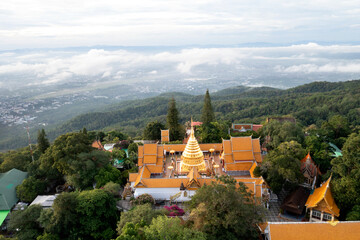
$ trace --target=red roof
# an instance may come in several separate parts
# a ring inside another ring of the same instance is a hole
[[[252,130],[256,132],[261,128],[264,126],[262,125],[257,125],[253,124],[253,126]]]
[[[308,159],[310,161],[310,165],[308,167],[311,172],[312,176],[315,176],[316,174],[317,173],[321,175],[322,174],[320,170],[311,157],[310,152],[301,160],[301,171],[303,171],[304,167],[305,169],[307,165],[306,163]]]
[[[198,126],[202,125],[202,122],[193,122],[192,121],[191,126]]]

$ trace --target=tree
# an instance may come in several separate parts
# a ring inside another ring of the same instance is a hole
[[[77,155],[77,157],[68,161],[68,169],[65,170],[67,174],[66,179],[69,184],[73,186],[77,189],[85,189],[91,187],[95,181],[95,178],[102,169],[109,165],[110,160],[109,155],[105,152],[96,150],[89,153],[84,152]],[[102,179],[99,175],[98,180],[101,181],[101,180],[106,181],[106,179]],[[106,170],[102,172],[106,175]],[[113,175],[108,177],[114,177]]]
[[[126,152],[124,150],[120,149],[113,149],[111,153],[111,157],[113,160],[116,159],[121,160],[126,158]]]
[[[184,131],[179,123],[178,111],[176,107],[176,102],[174,98],[171,98],[168,109],[167,118],[167,127],[169,128],[170,138],[171,141],[182,140],[182,139],[184,135]]]
[[[134,224],[135,225],[139,223],[144,222],[144,225],[148,225],[151,223],[152,219],[160,215],[165,215],[165,211],[163,210],[153,210],[152,206],[149,204],[146,204],[142,205],[138,205],[129,211],[127,212],[122,212],[121,215],[119,223],[118,221],[117,230],[118,234],[121,235],[123,231],[123,229],[126,223],[130,222]]]
[[[44,153],[46,150],[50,145],[49,141],[46,137],[46,134],[44,129],[38,131],[37,141],[38,145],[38,150],[42,153]]]
[[[114,197],[109,194],[103,190],[95,189],[96,190],[84,191],[80,192],[77,198],[76,216],[78,220],[77,221],[76,230],[78,231],[80,239],[111,239],[115,233],[114,229],[116,225],[117,215],[116,203]]]
[[[311,155],[313,159],[317,165],[320,169],[322,173],[325,173],[331,166],[330,162],[332,158],[330,154],[329,148],[329,144],[323,140],[320,136],[315,133],[305,137],[305,139],[304,143],[306,147],[306,149]]]
[[[123,228],[122,232],[120,236],[115,239],[118,240],[141,240],[145,239],[145,237],[143,233],[144,222],[143,221],[140,223],[135,224],[131,222],[127,222]]]
[[[352,209],[346,216],[346,221],[359,221],[360,219],[360,205],[355,205]]]
[[[346,140],[347,136],[351,133],[350,126],[350,125],[346,117],[339,115],[333,115],[329,120],[324,122],[321,126],[321,133],[325,140],[328,141],[332,142],[340,148],[342,148],[343,145]]]
[[[65,193],[60,194],[55,200],[53,205],[53,209],[45,210],[41,215],[39,219],[40,224],[44,227],[46,233],[57,235],[61,239],[111,239],[115,233],[114,230],[116,224],[117,214],[116,203],[114,197],[105,191],[100,189],[79,192]]]
[[[129,137],[128,136],[117,130],[113,130],[113,131],[108,132],[106,137],[104,137],[104,141],[105,140],[109,142],[113,142],[116,137],[116,141],[125,140]]]
[[[17,239],[22,240],[35,239],[41,234],[43,230],[38,221],[38,219],[43,208],[39,205],[32,205],[34,206],[30,206],[23,210],[13,211],[10,216],[10,220],[8,226],[8,230],[16,234]]]
[[[201,121],[203,122],[203,125],[207,125],[215,121],[215,117],[211,103],[210,95],[208,90],[207,89],[204,99],[204,105],[202,111]]]
[[[183,226],[179,218],[171,218],[164,216],[159,216],[156,218],[154,218],[149,226],[145,226],[144,231],[147,240],[156,240],[160,239],[165,240],[185,240],[189,239],[196,240],[205,240],[206,236],[203,232],[188,228]]]
[[[29,148],[27,147],[25,148],[18,149],[15,151],[10,151],[4,154],[3,155],[3,161],[0,166],[0,172],[5,172],[15,168],[22,171],[27,171],[27,167],[28,167],[32,160]]]
[[[137,155],[138,151],[138,147],[137,143],[131,143],[128,148],[128,152],[130,156],[131,153],[136,153]]]
[[[16,193],[18,197],[21,201],[31,203],[38,195],[43,193],[45,190],[46,186],[46,182],[43,181],[32,176],[28,177],[30,178],[24,179],[24,180],[21,184],[16,187]]]
[[[161,138],[161,130],[166,128],[165,127],[161,122],[155,121],[153,122],[148,123],[144,130],[144,131],[143,135],[144,139],[149,140],[160,140]]]
[[[94,178],[96,182],[96,188],[99,188],[105,185],[110,182],[117,183],[121,183],[121,172],[117,169],[109,164],[99,170],[98,174]]]
[[[42,211],[40,216],[39,221],[41,225],[47,233],[56,235],[60,237],[60,239],[67,239],[72,235],[74,240],[78,235],[76,227],[79,220],[76,212],[77,204],[78,204],[77,197],[79,194],[79,192],[70,192],[72,193],[62,192],[54,201],[53,208]]]
[[[59,236],[54,234],[44,233],[43,235],[39,236],[38,236],[36,240],[60,240]]]
[[[208,239],[258,239],[258,234],[256,224],[262,222],[263,207],[254,203],[252,195],[246,191],[246,187],[242,182],[237,186],[236,182],[231,176],[221,176],[218,182],[214,182],[210,185],[205,185],[198,189],[195,194],[187,204],[188,208],[190,211],[190,220],[193,224],[194,228],[207,234]]]
[[[202,143],[217,143],[222,142],[222,138],[227,139],[229,138],[228,132],[228,126],[223,122],[212,122],[205,125],[203,124],[199,127],[200,137]]]
[[[121,188],[120,184],[112,182],[111,180],[110,182],[106,183],[103,188],[104,190],[105,191],[112,195],[116,198],[118,198],[120,196],[120,192]]]
[[[58,137],[54,142],[54,143],[47,152],[40,157],[41,165],[39,167],[49,172],[51,168],[55,168],[61,173],[67,175],[73,173],[69,165],[70,162],[79,160],[77,158],[78,154],[83,153],[88,153],[94,149],[91,146],[88,138],[86,134],[80,133],[68,133]]]
[[[268,123],[262,127],[261,133],[262,137],[270,136],[271,138],[270,144],[269,142],[267,146],[271,151],[271,149],[275,149],[277,147],[283,142],[297,141],[298,143],[303,144],[304,138],[304,134],[301,127],[298,125],[288,121],[282,123],[278,121],[273,120]]]
[[[346,141],[344,145],[342,150],[343,156],[341,157],[335,158],[331,161],[334,178],[332,181],[333,191],[336,202],[339,204],[339,208],[344,212],[350,211],[354,205],[360,205],[360,134],[352,133]]]
[[[283,185],[287,180],[291,185],[296,185],[303,182],[303,176],[300,170],[300,162],[302,158],[306,155],[306,151],[302,147],[300,144],[295,141],[289,142],[284,142],[280,144],[277,148],[273,150],[268,153],[261,168],[261,172],[269,184],[271,188],[275,193],[279,193]]]

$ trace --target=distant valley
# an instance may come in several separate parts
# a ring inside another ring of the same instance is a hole
[[[172,96],[176,99],[182,122],[188,121],[191,116],[195,119],[200,118],[203,97],[203,93],[195,95],[179,92],[170,92],[164,93],[139,91],[128,86],[120,86],[116,88],[110,88],[49,98],[39,98],[30,95],[27,99],[15,98],[2,99],[1,111],[7,113],[2,115],[0,149],[5,150],[23,146],[28,143],[25,126],[29,125],[32,138],[34,143],[38,129],[45,128],[51,140],[61,134],[71,131],[77,131],[85,127],[89,130],[105,130],[118,129],[133,137],[140,136],[144,127],[148,122],[157,120],[165,123],[168,101]],[[232,122],[250,122],[259,123],[265,120],[265,116],[290,114],[299,119],[301,123],[309,125],[317,121],[326,120],[330,115],[338,113],[348,116],[354,123],[360,120],[360,80],[354,81],[333,83],[327,82],[317,82],[296,87],[285,90],[266,87],[255,87],[239,86],[227,88],[211,93],[213,104],[217,119]],[[312,123],[307,119],[311,115]],[[13,121],[9,116],[13,116]]]

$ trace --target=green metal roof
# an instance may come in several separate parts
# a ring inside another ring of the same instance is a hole
[[[1,210],[0,213],[0,227],[6,218],[10,211],[11,210]]]
[[[342,152],[335,144],[331,143],[328,144],[331,146],[333,152],[334,153],[330,155],[334,157],[339,157],[343,156],[342,153]]]
[[[16,187],[21,184],[24,179],[28,176],[28,172],[23,172],[14,168],[14,169],[11,170],[5,173],[0,173],[0,211],[5,210],[11,210],[12,207],[17,203],[18,199],[16,195]]]

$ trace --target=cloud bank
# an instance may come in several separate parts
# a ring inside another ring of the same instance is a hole
[[[60,84],[68,82],[86,82],[113,81],[120,83],[131,83],[134,79],[144,81],[171,81],[185,79],[212,79],[216,78],[220,81],[236,81],[240,84],[244,83],[277,86],[296,86],[301,79],[309,81],[323,80],[324,76],[330,80],[346,80],[360,78],[360,46],[333,45],[327,46],[310,43],[281,47],[201,48],[175,49],[152,49],[148,51],[141,49],[130,50],[122,49],[85,49],[56,50],[4,52],[0,53],[0,87],[15,87],[20,84],[30,86],[39,85]],[[289,79],[295,79],[294,82],[287,82]]]

